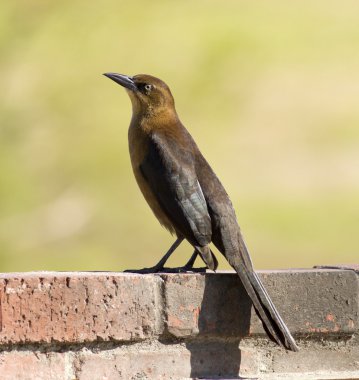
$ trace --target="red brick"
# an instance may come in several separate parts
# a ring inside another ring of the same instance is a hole
[[[359,288],[358,277],[354,271],[340,270],[290,270],[292,271],[262,272],[261,276],[265,285],[281,313],[289,328],[294,334],[307,335],[350,335],[358,332]]]
[[[262,279],[292,333],[301,335],[300,353],[289,353],[264,339],[258,339],[257,334],[264,336],[263,330],[253,311],[251,303],[236,274],[232,273],[146,276],[117,273],[40,273],[0,275],[0,312],[2,327],[0,334],[0,348],[4,350],[0,355],[0,380],[97,379],[95,380],[140,378],[155,379],[202,378],[248,376],[295,373],[335,371],[350,373],[358,373],[358,342],[354,335],[358,330],[358,277],[353,270],[295,270],[291,271],[260,272]],[[253,337],[241,341],[250,332]]]
[[[251,303],[237,275],[230,273],[216,273],[218,274],[174,275],[170,274],[162,275],[165,285],[165,307],[166,325],[169,333],[176,337],[193,337],[197,335],[231,337],[242,337],[248,335],[252,310]]]
[[[134,341],[150,339],[163,333],[163,321],[172,336],[183,338],[202,336],[239,338],[253,334],[265,334],[260,322],[254,313],[251,303],[236,274],[232,273],[182,274],[164,274],[160,276],[116,273],[55,273],[0,274],[1,325],[0,344],[13,343],[67,342],[74,343],[104,341]],[[358,331],[358,277],[354,271],[330,270],[292,270],[294,271],[260,272],[263,281],[284,320],[293,334],[350,335]]]
[[[0,277],[1,289],[2,330],[0,334],[0,343],[33,342],[80,342],[100,340],[109,340],[130,341],[144,339],[158,333],[160,328],[158,319],[157,290],[160,279],[152,276],[141,276],[129,274],[97,273],[31,273]]]
[[[165,284],[165,322],[170,334],[178,338],[193,337],[199,335],[229,337],[242,337],[255,334],[266,335],[260,322],[253,310],[251,303],[236,273],[227,273],[183,275],[165,274],[161,275]],[[293,334],[352,334],[358,330],[358,279],[354,271],[348,271],[292,270],[294,271],[259,272],[262,280],[284,320]]]
[[[47,354],[43,353],[36,353],[29,351],[20,352],[16,351],[17,352],[4,352],[0,354],[0,379],[5,380],[71,380],[66,377],[64,354],[58,353],[51,353]]]

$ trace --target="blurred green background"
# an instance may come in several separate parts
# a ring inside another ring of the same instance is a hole
[[[159,77],[168,83],[175,97],[178,113],[225,186],[233,201],[243,232],[257,268],[309,267],[313,265],[358,262],[359,218],[359,2],[285,1],[258,2],[246,1],[130,1],[106,0],[100,1],[1,1],[0,9],[0,271],[59,270],[119,270],[153,265],[174,240],[157,222],[142,197],[133,177],[128,155],[127,130],[131,115],[130,102],[124,90],[103,76],[103,72],[114,71],[127,74],[148,73]],[[170,263],[174,265],[184,264],[191,252],[190,245],[182,245]]]

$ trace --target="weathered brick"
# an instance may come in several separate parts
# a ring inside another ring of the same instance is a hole
[[[80,380],[145,379],[176,379],[213,377],[218,378],[237,378],[239,374],[246,375],[254,375],[258,373],[258,361],[256,352],[239,350],[237,342],[222,342],[190,343],[185,345],[157,345],[153,347],[124,347],[96,354],[92,353],[80,353],[75,361],[75,368],[76,378]]]
[[[343,371],[352,372],[356,371],[359,379],[359,346],[345,346],[343,343],[341,346],[333,342],[332,345],[330,344],[319,346],[315,344],[302,347],[300,351],[296,353],[274,350],[273,355],[273,371],[276,373],[296,373],[322,371],[324,370],[328,372],[333,371],[338,372]]]
[[[197,335],[204,335],[230,337],[242,337],[252,334],[265,334],[261,323],[251,307],[251,303],[240,281],[235,273],[223,273],[209,274],[184,275],[162,274],[165,285],[165,307],[166,323],[169,333],[177,337],[193,337]],[[294,271],[259,272],[263,282],[284,320],[293,334],[352,334],[358,330],[358,279],[355,273],[351,271],[329,270],[292,270]]]
[[[186,344],[186,348],[191,352],[191,358],[190,362],[191,370],[190,374],[192,378],[231,378],[239,376],[254,376],[258,374],[260,363],[258,359],[258,352],[253,349],[240,347],[238,338],[229,340],[222,340],[194,341]]]
[[[260,276],[291,331],[301,336],[299,353],[289,353],[264,339],[259,339],[257,335],[264,335],[262,327],[238,278],[235,273],[162,275],[140,275],[117,273],[37,273],[0,275],[0,318],[2,330],[0,336],[0,379],[30,380],[55,379],[73,380],[84,379],[158,379],[199,378],[232,378],[239,375],[264,377],[269,376],[287,378],[287,374],[345,373],[350,375],[359,373],[357,332],[358,328],[358,277],[353,270],[326,270],[261,271]],[[172,337],[184,338],[180,342]],[[82,343],[73,346],[66,343]],[[249,334],[249,339],[240,340]]]
[[[281,271],[262,272],[261,276],[265,285],[272,297],[274,304],[276,304],[288,326],[293,333],[302,335],[315,334],[323,335],[328,334],[353,334],[358,331],[359,289],[358,277],[353,271],[341,270],[289,270]]]
[[[5,380],[72,380],[66,378],[66,371],[64,354],[60,353],[42,353],[27,351],[21,352],[15,351],[13,352],[2,352],[0,355],[0,379]]]
[[[223,273],[211,274],[209,273],[205,275],[201,274],[191,275],[186,274],[178,275],[167,274],[161,275],[164,280],[165,288],[165,308],[166,322],[169,333],[177,337],[184,337],[195,336],[199,334],[232,337],[241,337],[247,335],[249,330],[250,322],[251,303],[239,279],[236,275],[228,273]]]
[[[0,336],[0,343],[33,342],[80,342],[100,340],[112,340],[129,341],[145,339],[160,332],[158,313],[160,306],[157,302],[158,283],[160,279],[153,276],[143,276],[128,274],[102,273],[31,273],[0,277],[1,291],[2,330]]]

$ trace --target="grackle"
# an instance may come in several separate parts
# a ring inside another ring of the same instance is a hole
[[[176,235],[177,239],[170,249],[156,266],[137,271],[141,273],[148,273],[162,271],[166,260],[185,238],[194,248],[194,253],[185,268],[192,268],[195,259],[198,254],[209,269],[216,270],[218,263],[209,246],[211,242],[215,245],[238,274],[269,336],[278,344],[289,350],[297,351],[298,347],[271,300],[259,277],[254,270],[251,259],[240,230],[232,204],[223,186],[201,153],[192,137],[180,121],[175,109],[174,100],[169,88],[162,80],[149,75],[141,75],[130,76],[114,73],[105,73],[106,76],[125,88],[132,102],[132,117],[128,133],[130,157],[136,180],[146,200],[160,223],[172,233]]]

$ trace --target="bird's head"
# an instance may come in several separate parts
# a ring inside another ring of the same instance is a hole
[[[129,95],[132,103],[134,113],[150,116],[154,116],[166,110],[174,110],[174,99],[168,86],[161,80],[152,76],[144,74],[139,74],[132,77],[116,73],[105,73],[104,75],[124,87]]]

